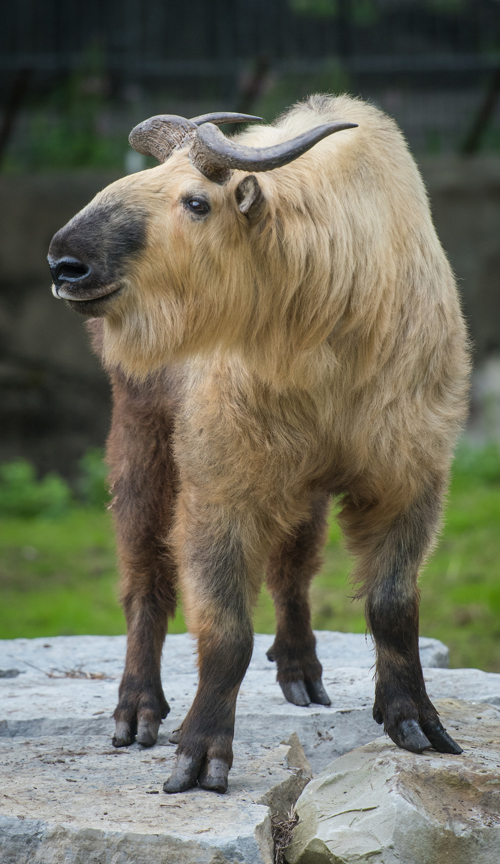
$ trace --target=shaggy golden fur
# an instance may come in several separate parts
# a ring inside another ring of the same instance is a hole
[[[154,477],[144,452],[173,428],[172,451],[154,461],[158,504],[150,505],[139,483],[121,483],[136,512],[144,506],[158,544],[163,531],[171,567],[170,584],[180,578],[189,625],[199,642],[200,690],[179,734],[179,763],[166,791],[177,791],[197,781],[211,789],[230,764],[235,699],[251,653],[251,611],[266,567],[278,615],[278,632],[271,654],[278,662],[278,678],[288,699],[297,702],[294,682],[306,682],[310,698],[325,702],[317,688],[321,673],[310,628],[307,586],[318,566],[328,495],[342,495],[341,526],[358,563],[355,577],[367,599],[367,615],[378,649],[376,716],[396,742],[413,750],[405,722],[418,722],[433,745],[443,750],[436,713],[426,696],[418,656],[418,570],[436,535],[455,437],[465,417],[469,367],[466,337],[453,274],[434,230],[423,183],[397,126],[378,109],[350,97],[313,96],[271,126],[254,127],[238,137],[248,146],[268,146],[331,120],[346,120],[360,125],[326,138],[291,164],[258,176],[265,203],[254,220],[238,209],[238,187],[246,173],[236,170],[224,186],[209,181],[189,161],[187,148],[173,153],[164,165],[113,183],[90,204],[89,217],[97,220],[100,208],[140,208],[148,217],[146,246],[128,265],[121,293],[107,305],[101,332],[103,361],[114,379],[117,400],[110,452],[115,481],[132,473],[130,454],[117,441],[140,392],[142,427],[155,426],[140,443],[131,424],[134,458],[147,477]],[[150,608],[158,606],[149,565],[131,567],[124,552],[124,598],[150,595]],[[116,743],[131,741],[140,718],[138,695],[122,700],[115,716],[130,729]],[[129,616],[130,689],[153,692],[140,683],[140,639]],[[205,219],[194,219],[182,202],[188,196],[205,196],[212,211]],[[157,484],[162,477],[175,476],[175,500]],[[175,405],[167,420],[155,422],[175,391]],[[151,702],[157,723],[165,711],[159,696]],[[130,514],[118,532],[130,545]],[[159,682],[158,646],[152,676]],[[168,602],[158,627],[163,638]],[[118,491],[118,513],[126,507]]]
[[[329,474],[336,491],[350,489],[361,503],[390,497],[394,513],[418,495],[429,472],[446,473],[455,435],[464,418],[468,371],[464,328],[452,273],[433,227],[424,187],[402,137],[394,123],[374,107],[348,97],[316,98],[294,109],[276,126],[253,128],[242,137],[248,145],[269,145],[334,118],[357,122],[360,126],[325,140],[290,165],[258,177],[268,206],[262,221],[253,226],[237,209],[234,193],[243,172],[235,172],[230,184],[220,187],[200,176],[188,161],[186,151],[175,152],[165,165],[112,185],[103,195],[115,201],[124,185],[129,203],[137,196],[150,218],[147,253],[131,268],[129,289],[105,318],[103,351],[108,368],[117,364],[138,380],[165,364],[189,358],[186,401],[189,424],[177,437],[178,460],[187,452],[190,473],[207,481],[210,496],[237,508],[236,493],[246,507],[252,498],[260,510],[265,501],[286,532],[304,517],[302,488]],[[196,225],[177,203],[184,195],[204,191],[213,206],[209,219]],[[202,450],[206,440],[210,456]]]

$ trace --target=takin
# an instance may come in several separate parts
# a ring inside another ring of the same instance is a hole
[[[236,698],[253,649],[252,609],[264,576],[276,609],[276,636],[270,652],[284,697],[294,705],[330,704],[316,652],[308,597],[310,581],[320,566],[330,497],[340,498],[340,525],[358,566],[353,577],[366,601],[366,621],[376,643],[376,686],[373,716],[397,745],[418,754],[430,747],[445,754],[462,752],[443,727],[426,692],[418,651],[419,570],[436,537],[455,438],[465,418],[469,370],[467,339],[452,272],[435,233],[422,180],[396,123],[374,107],[351,97],[315,95],[292,109],[272,125],[253,126],[229,139],[217,125],[258,119],[223,112],[188,120],[174,115],[153,117],[133,129],[129,141],[139,152],[156,157],[161,165],[113,182],[52,238],[49,253],[54,295],[89,317],[93,341],[112,382],[114,405],[107,450],[128,637],[125,669],[119,690],[114,746],[153,745],[169,708],[161,684],[160,663],[168,618],[174,615],[178,588],[182,591],[189,629],[198,641],[199,686],[193,704],[173,739],[178,745],[175,767],[163,790],[171,794],[195,786],[224,793],[231,765]]]

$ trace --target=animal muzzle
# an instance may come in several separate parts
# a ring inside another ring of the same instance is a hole
[[[53,281],[52,292],[56,298],[66,300],[73,309],[85,315],[99,316],[107,314],[115,297],[123,290],[131,260],[137,257],[144,247],[146,232],[146,217],[139,211],[123,205],[118,200],[114,206],[89,205],[54,235],[49,248],[48,261]]]
[[[49,253],[48,260],[53,282],[52,292],[57,298],[75,302],[87,302],[105,297],[117,290],[117,285],[108,283],[100,275],[96,266],[67,254],[60,257],[54,257]]]

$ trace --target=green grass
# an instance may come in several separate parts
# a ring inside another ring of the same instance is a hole
[[[111,515],[95,508],[75,507],[58,519],[40,518],[33,519],[13,518],[4,519],[0,531],[0,588],[2,599],[0,610],[0,638],[87,634],[120,634],[125,632],[124,616],[118,602],[114,540]],[[174,623],[173,632],[182,632],[186,629],[180,614]]]
[[[0,510],[5,514],[0,529],[0,638],[87,634],[124,634],[125,624],[117,598],[114,542],[110,513],[96,506],[99,496],[99,467],[94,453],[94,463],[83,463],[86,472],[79,484],[80,491],[92,479],[86,505],[64,496],[58,486],[53,495],[58,511],[49,495],[48,516],[41,509],[35,517],[27,504],[26,474],[21,492],[17,500],[4,477],[20,476],[19,470],[4,473],[3,495],[0,475]],[[500,546],[500,451],[494,446],[481,451],[463,450],[459,455],[449,497],[444,529],[437,548],[421,577],[421,634],[442,639],[450,647],[452,667],[473,666],[500,673],[500,585],[499,572]],[[349,574],[353,566],[342,545],[339,528],[333,517],[323,569],[312,585],[314,628],[365,632],[362,602],[350,600]],[[262,590],[255,614],[255,629],[261,632],[274,632],[274,614],[269,596]],[[185,629],[181,609],[169,631],[181,632]]]

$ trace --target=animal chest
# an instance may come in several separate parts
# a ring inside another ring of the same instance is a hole
[[[249,386],[245,389],[226,378],[218,376],[189,387],[176,426],[174,449],[181,482],[197,489],[206,502],[223,501],[235,506],[244,503],[281,509],[289,498],[301,497],[304,490],[318,479],[328,457],[328,435],[322,427],[322,418],[311,399],[300,398],[300,394],[271,392],[261,387]]]

